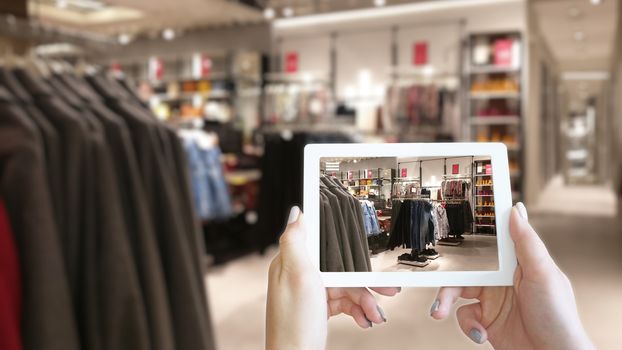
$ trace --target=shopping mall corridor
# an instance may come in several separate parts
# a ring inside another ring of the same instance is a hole
[[[588,331],[598,349],[619,349],[622,342],[620,327],[622,320],[622,234],[619,218],[614,215],[615,197],[604,187],[591,187],[598,195],[586,197],[586,187],[566,188],[558,181],[544,191],[549,197],[530,213],[530,221],[542,237],[554,258],[572,281],[581,316]],[[428,288],[408,288],[395,298],[382,298],[380,302],[387,314],[389,320],[387,324],[375,326],[369,330],[359,330],[348,317],[337,317],[329,322],[330,328],[328,349],[345,349],[350,348],[359,350],[394,349],[479,349],[492,347],[475,345],[462,335],[455,320],[434,321],[427,315],[437,290]],[[267,268],[274,250],[265,256],[251,256],[213,270],[208,277],[210,300],[220,349],[257,349],[263,347]],[[541,204],[550,204],[548,210],[542,210]],[[583,208],[581,215],[576,211]]]

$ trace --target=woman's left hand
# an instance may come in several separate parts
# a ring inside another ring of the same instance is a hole
[[[287,349],[324,349],[326,341],[328,317],[344,313],[350,315],[361,328],[370,328],[374,324],[386,322],[386,316],[368,289],[364,288],[324,288],[317,269],[312,264],[306,249],[306,239],[307,233],[303,222],[304,216],[298,207],[292,207],[286,229],[280,239],[280,252],[270,264],[266,321],[266,350]],[[401,288],[372,288],[375,292],[387,296],[393,296],[399,292]]]

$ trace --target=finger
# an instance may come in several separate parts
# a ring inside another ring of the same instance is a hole
[[[378,305],[376,300],[370,292],[365,288],[328,288],[328,293],[329,299],[334,299],[347,298],[362,308],[367,319],[378,324],[386,321],[386,316],[383,310]]]
[[[486,342],[488,337],[486,329],[481,325],[482,311],[481,304],[478,302],[462,306],[458,309],[456,313],[459,325],[463,332],[473,341],[478,344],[482,344]]]
[[[555,266],[543,242],[527,221],[526,212],[522,203],[518,203],[512,210],[510,220],[510,233],[515,245],[516,253],[518,262],[528,274],[539,271],[546,271],[546,269]]]
[[[436,300],[434,302],[430,310],[430,315],[435,319],[440,320],[445,318],[448,316],[452,306],[459,298],[463,291],[463,287],[444,287],[439,289]]]
[[[309,259],[306,244],[307,234],[304,222],[304,215],[297,206],[291,208],[287,226],[284,232],[279,239],[279,247],[282,260],[288,264],[292,264],[301,263],[306,265]]]
[[[401,292],[401,287],[371,287],[370,289],[377,293],[382,295],[385,296],[394,296],[399,293]]]
[[[328,300],[329,315],[332,316],[338,315],[342,313],[346,314],[352,317],[358,325],[362,328],[367,328],[372,327],[371,321],[367,319],[364,312],[362,308],[347,297],[343,298]]]

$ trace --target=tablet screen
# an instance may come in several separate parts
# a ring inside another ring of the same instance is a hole
[[[457,156],[333,157],[320,157],[319,208],[320,271],[327,272],[495,271],[499,270],[499,257],[497,235],[498,230],[493,179],[492,156],[468,155]]]

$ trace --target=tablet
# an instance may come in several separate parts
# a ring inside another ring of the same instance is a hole
[[[512,204],[510,177],[506,145],[499,143],[402,143],[398,144],[314,144],[305,146],[304,161],[304,207],[308,236],[307,246],[314,265],[319,270],[326,287],[422,286],[427,287],[452,286],[501,286],[512,285],[514,272],[517,264],[514,246],[509,234],[509,221]]]

